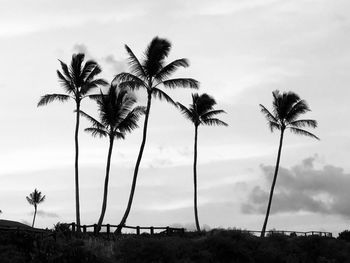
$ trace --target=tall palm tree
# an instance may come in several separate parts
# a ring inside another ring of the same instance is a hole
[[[106,95],[102,94],[97,100],[100,122],[82,111],[80,111],[81,115],[87,118],[92,123],[92,127],[84,129],[85,131],[90,133],[94,136],[105,137],[109,137],[109,147],[107,159],[106,172],[104,186],[103,200],[101,214],[98,221],[98,230],[100,230],[104,217],[106,211],[107,203],[108,187],[110,167],[114,139],[124,139],[127,132],[129,132],[138,127],[137,122],[139,118],[145,111],[145,107],[133,107],[136,102],[135,97],[130,94],[127,89],[120,89],[115,85],[111,85]]]
[[[285,92],[281,93],[277,90],[272,93],[273,97],[273,109],[271,113],[264,105],[259,104],[261,112],[263,113],[268,122],[269,127],[272,133],[275,129],[280,131],[280,136],[278,152],[272,185],[271,187],[268,204],[265,218],[263,226],[261,233],[261,237],[264,237],[270,211],[273,194],[277,178],[280,160],[283,141],[284,135],[285,130],[289,130],[293,133],[298,135],[302,135],[314,138],[318,140],[320,139],[317,136],[303,129],[305,127],[317,128],[317,121],[310,119],[298,119],[299,116],[306,113],[306,112],[311,111],[306,101],[301,99],[296,93],[292,92]]]
[[[60,61],[62,72],[57,69],[57,73],[60,83],[67,94],[47,94],[41,97],[37,106],[43,106],[54,101],[59,101],[64,102],[74,98],[76,106],[75,145],[75,188],[76,210],[76,222],[78,227],[78,231],[80,231],[80,213],[79,190],[78,160],[79,154],[78,135],[80,119],[79,114],[81,102],[84,98],[89,97],[94,99],[96,95],[89,95],[91,91],[101,85],[107,85],[108,83],[102,79],[96,79],[96,76],[100,74],[102,70],[98,64],[93,60],[89,60],[83,65],[85,55],[80,53],[78,54],[73,54],[70,66]]]
[[[37,205],[45,201],[45,195],[42,196],[41,192],[39,192],[36,188],[30,195],[26,197],[27,200],[29,204],[34,206],[34,215],[32,225],[32,227],[34,227],[35,221],[37,210]]]
[[[192,104],[190,104],[189,109],[180,103],[177,103],[181,111],[185,117],[191,121],[194,125],[195,130],[194,143],[194,158],[193,169],[194,191],[194,208],[195,222],[197,231],[200,231],[200,226],[198,218],[197,199],[197,150],[198,128],[201,125],[206,125],[213,126],[211,125],[224,126],[228,126],[228,124],[214,117],[221,113],[226,113],[222,110],[214,110],[214,106],[216,105],[215,99],[207,94],[198,95],[196,92],[195,94],[192,94]]]
[[[120,73],[115,77],[115,81],[120,81],[122,86],[127,87],[133,90],[144,89],[147,93],[147,105],[145,115],[143,130],[143,135],[141,144],[134,171],[133,179],[127,207],[118,228],[115,232],[120,233],[123,226],[124,226],[130,211],[136,186],[137,177],[146,141],[148,120],[151,107],[152,97],[157,97],[162,100],[163,98],[169,103],[176,105],[176,103],[164,91],[160,89],[161,86],[172,89],[180,87],[185,88],[198,88],[198,82],[191,78],[169,78],[179,67],[188,67],[189,63],[187,59],[183,58],[175,60],[166,65],[165,60],[168,56],[171,49],[171,44],[168,40],[156,37],[149,44],[141,61],[137,58],[129,47],[125,45],[126,50],[129,56],[129,64],[131,69],[131,73]]]

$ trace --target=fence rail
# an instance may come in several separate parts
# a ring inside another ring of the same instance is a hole
[[[297,231],[279,230],[268,230],[270,231],[265,231],[265,234],[270,235],[278,234],[296,236],[315,236],[313,235],[328,237],[332,237],[332,233],[331,232],[317,231],[305,231],[307,232]],[[262,231],[248,230],[240,230],[240,231],[249,233],[255,235],[260,235]]]
[[[84,225],[78,226],[73,222],[74,223],[67,224],[70,228],[72,232],[78,232],[78,227],[80,230],[80,232],[85,233],[92,233],[96,234],[100,232],[105,233],[106,233],[108,237],[112,232],[111,233],[111,228],[117,228],[120,226],[118,225],[113,225],[109,224],[101,225],[101,228],[99,232],[97,224],[88,225]],[[178,228],[166,226],[166,227],[157,227],[152,226],[148,227],[140,226],[130,226],[124,225],[123,228],[136,230],[136,234],[139,235],[141,234],[141,230],[147,230],[148,233],[152,235],[156,234],[154,230],[163,230],[159,233],[163,233],[168,235],[175,234],[181,234],[185,233],[185,229],[183,228]],[[106,231],[102,231],[104,227]],[[87,230],[92,229],[92,232]]]

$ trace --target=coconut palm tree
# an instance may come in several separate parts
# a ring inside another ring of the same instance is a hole
[[[306,101],[301,99],[298,95],[293,92],[285,92],[281,93],[277,90],[272,93],[273,97],[273,109],[271,113],[265,106],[259,104],[261,110],[268,122],[269,127],[272,133],[275,129],[280,131],[280,137],[277,158],[273,180],[271,187],[267,209],[263,227],[261,233],[261,237],[264,237],[270,211],[273,194],[277,178],[280,160],[285,129],[288,130],[298,135],[302,135],[314,138],[320,140],[317,136],[303,129],[306,127],[317,128],[317,121],[310,119],[298,119],[300,115],[304,114],[310,110],[310,109]]]
[[[131,49],[126,44],[125,47],[129,57],[129,64],[131,69],[131,73],[120,73],[115,77],[115,81],[121,81],[121,86],[130,88],[132,90],[144,89],[147,93],[147,104],[143,129],[143,136],[134,171],[131,189],[127,207],[118,228],[115,232],[120,233],[123,226],[124,226],[130,211],[136,186],[137,177],[146,141],[148,120],[151,107],[152,98],[157,97],[162,100],[163,99],[176,106],[176,103],[159,87],[171,88],[169,89],[180,88],[198,88],[198,82],[191,78],[169,78],[179,67],[188,67],[189,63],[187,59],[183,58],[175,60],[166,65],[165,60],[168,56],[171,49],[171,44],[168,40],[156,37],[149,44],[141,61],[136,57]]]
[[[45,201],[45,195],[42,196],[41,192],[39,192],[36,188],[30,195],[26,197],[27,200],[29,204],[34,206],[34,215],[32,225],[32,227],[34,227],[38,204],[39,204]]]
[[[93,60],[89,60],[83,65],[85,55],[80,53],[78,54],[73,54],[70,66],[69,68],[66,64],[59,60],[63,72],[57,70],[58,80],[67,94],[47,94],[41,97],[37,106],[43,106],[54,101],[59,101],[64,102],[74,98],[76,106],[75,145],[75,188],[76,210],[76,222],[78,227],[78,231],[80,231],[80,213],[79,190],[78,160],[79,156],[78,134],[80,121],[79,114],[81,102],[84,98],[88,97],[92,99],[96,99],[96,95],[89,95],[93,90],[99,86],[103,86],[108,84],[104,79],[96,79],[96,76],[100,74],[102,70],[98,64]]]
[[[104,186],[103,200],[101,214],[98,221],[98,230],[100,230],[104,217],[106,211],[107,203],[108,187],[110,167],[113,145],[115,139],[124,139],[126,133],[130,132],[138,127],[137,122],[139,118],[145,111],[145,107],[133,107],[136,102],[136,100],[134,96],[130,94],[127,89],[120,89],[115,85],[111,85],[106,95],[101,92],[101,96],[97,100],[100,122],[81,110],[80,114],[86,118],[92,123],[92,127],[86,128],[85,131],[91,133],[92,136],[107,137],[109,138],[109,147],[107,159],[106,172]]]
[[[194,191],[194,208],[195,222],[197,231],[200,231],[200,226],[198,218],[197,199],[197,150],[198,128],[201,125],[207,125],[211,126],[215,125],[220,126],[228,126],[228,124],[222,121],[215,117],[217,115],[221,113],[226,113],[222,110],[215,110],[214,107],[216,103],[215,99],[207,94],[198,95],[196,92],[195,94],[192,94],[192,104],[190,104],[189,109],[180,103],[177,103],[183,115],[188,119],[194,124],[195,131],[194,142],[194,158],[193,169]]]

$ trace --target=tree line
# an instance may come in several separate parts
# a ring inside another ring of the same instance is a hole
[[[187,107],[179,102],[175,102],[163,89],[187,88],[194,89],[199,89],[199,82],[192,78],[172,78],[173,74],[180,68],[186,68],[190,65],[187,58],[179,58],[167,64],[166,60],[173,45],[166,39],[155,37],[148,45],[141,60],[137,57],[129,46],[125,45],[128,56],[129,72],[122,72],[117,74],[110,83],[97,76],[103,71],[96,61],[89,60],[84,63],[85,55],[80,53],[72,55],[70,66],[60,60],[61,70],[57,70],[58,79],[66,94],[46,94],[39,99],[38,106],[43,106],[54,101],[66,102],[71,99],[75,101],[75,130],[74,134],[75,150],[75,193],[76,223],[80,231],[79,166],[79,135],[80,117],[84,117],[91,123],[91,127],[83,129],[95,137],[106,137],[109,141],[109,145],[106,165],[103,196],[101,211],[98,221],[98,229],[101,228],[107,207],[110,166],[114,143],[115,139],[125,139],[126,135],[139,127],[138,121],[144,116],[142,139],[134,170],[129,197],[126,208],[116,231],[119,235],[126,222],[131,209],[136,187],[139,170],[147,138],[148,122],[153,99],[163,100],[179,109],[185,118],[192,122],[194,129],[193,161],[194,213],[196,228],[200,232],[197,203],[197,152],[198,128],[203,125],[214,126],[228,126],[228,124],[217,117],[226,111],[215,108],[216,102],[214,98],[206,93],[202,94],[192,93],[192,103]],[[264,236],[270,210],[274,188],[276,182],[281,153],[284,131],[288,129],[294,133],[319,138],[302,128],[307,127],[315,128],[318,123],[314,120],[297,118],[310,110],[305,100],[300,99],[298,95],[292,92],[284,92],[274,91],[273,96],[273,112],[268,111],[266,107],[260,105],[261,110],[267,119],[271,130],[280,130],[280,142],[274,176],[267,210],[262,232],[262,236]],[[81,102],[85,97],[97,102],[99,119],[97,119],[80,109]],[[136,89],[145,91],[147,98],[147,106],[137,106],[137,101],[133,93]],[[107,91],[102,91],[102,87],[107,87]],[[99,94],[93,92],[100,88]]]

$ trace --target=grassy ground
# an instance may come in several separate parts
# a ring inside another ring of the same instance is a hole
[[[123,262],[127,263],[150,262],[184,262],[188,263],[195,262],[220,262],[227,263],[234,262],[251,263],[256,262],[277,263],[281,262],[288,263],[304,263],[313,262],[318,263],[333,262],[350,263],[350,242],[343,239],[328,238],[316,236],[302,237],[292,237],[280,235],[274,235],[263,239],[247,234],[232,230],[214,230],[209,232],[199,234],[195,233],[187,233],[182,236],[121,235],[114,240],[109,240],[93,237],[78,238],[62,233],[58,233],[56,241],[51,237],[44,238],[25,233],[0,233],[0,262],[33,262],[37,263],[46,262],[83,263],[98,262]]]

